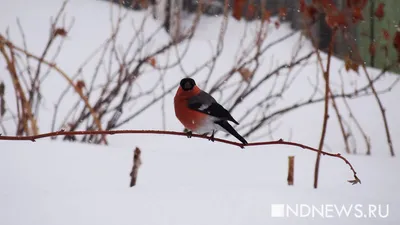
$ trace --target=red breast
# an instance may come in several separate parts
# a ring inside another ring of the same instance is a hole
[[[192,131],[195,131],[202,123],[207,116],[206,114],[188,108],[188,99],[200,93],[201,91],[196,85],[192,90],[188,91],[184,91],[181,87],[179,87],[174,98],[175,115],[184,126],[188,129]]]

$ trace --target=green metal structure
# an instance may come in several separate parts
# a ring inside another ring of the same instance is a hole
[[[368,4],[365,8],[363,13],[364,17],[364,21],[359,24],[357,28],[357,35],[356,35],[358,47],[360,51],[361,56],[367,65],[379,68],[383,68],[387,65],[391,64],[397,60],[397,54],[393,46],[393,40],[395,32],[400,25],[400,0],[369,0]],[[382,20],[379,20],[374,14],[380,3],[384,3],[384,16]],[[376,52],[375,56],[371,56],[369,49],[370,46],[375,40]],[[384,29],[389,33],[389,40],[386,40],[384,36]],[[400,69],[395,67],[392,71],[400,73]],[[384,46],[388,46],[388,51],[387,53],[382,47]]]

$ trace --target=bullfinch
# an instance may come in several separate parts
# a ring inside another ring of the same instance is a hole
[[[209,140],[214,141],[214,133],[219,130],[229,133],[241,141],[244,145],[249,143],[227,122],[231,121],[236,124],[239,124],[224,107],[219,104],[211,95],[203,91],[198,87],[193,79],[189,78],[183,78],[174,98],[174,102],[175,114],[179,121],[189,130],[188,137],[191,137],[192,131],[200,134],[207,135],[211,133]]]

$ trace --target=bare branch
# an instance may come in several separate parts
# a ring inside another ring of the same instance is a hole
[[[102,131],[68,131],[60,130],[62,131],[46,133],[32,136],[0,136],[0,140],[23,141],[30,141],[34,142],[38,139],[56,136],[64,136],[87,135],[100,135],[131,134],[158,134],[179,136],[183,136],[187,137],[187,133],[183,132],[170,131],[150,130],[124,130]],[[241,143],[218,138],[215,138],[215,141],[218,142],[235,146],[242,148],[246,146],[255,146],[278,145],[285,145],[298,147],[307,150],[315,152],[332,157],[339,158],[349,165],[350,168],[354,175],[354,179],[359,180],[357,173],[350,162],[344,157],[339,153],[331,153],[320,150],[309,146],[294,142],[286,141],[282,139],[275,141],[259,142],[255,142],[244,145]],[[203,135],[197,134],[192,134],[191,137],[194,137],[209,140],[209,138]]]

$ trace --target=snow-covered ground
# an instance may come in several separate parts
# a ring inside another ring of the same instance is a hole
[[[300,149],[283,147],[235,148],[227,145],[182,137],[155,136],[158,147],[147,147],[148,142],[139,135],[131,138],[133,144],[124,148],[65,143],[53,143],[47,140],[34,143],[1,142],[0,175],[1,179],[0,198],[0,224],[181,224],[308,224],[313,222],[320,224],[398,224],[399,219],[400,199],[398,194],[399,181],[396,172],[399,168],[399,160],[380,157],[348,156],[357,169],[363,184],[352,186],[345,180],[352,177],[347,166],[340,160],[323,157],[319,190],[314,190],[311,186],[315,155]],[[362,203],[362,212],[368,215],[368,205],[381,205],[381,215],[386,217],[386,205],[389,205],[389,215],[385,218],[379,218],[378,211],[374,211],[377,218],[358,217],[360,212],[352,209],[348,218],[343,212],[341,216],[334,210],[326,214],[334,218],[323,218],[319,215],[303,217],[271,218],[271,204],[289,204],[292,208],[297,204],[319,207],[330,204],[348,209]],[[132,166],[133,147],[141,145],[143,164],[139,172],[137,187],[129,188],[129,173]],[[290,187],[286,185],[287,155],[295,155],[295,185]]]
[[[380,112],[372,97],[351,101],[354,110],[372,141],[372,156],[356,155],[346,156],[358,172],[363,184],[352,186],[346,181],[353,178],[348,166],[336,158],[322,157],[318,190],[312,188],[315,154],[302,149],[284,146],[249,147],[244,150],[231,146],[199,139],[161,135],[109,135],[110,147],[45,140],[39,140],[35,143],[0,141],[0,224],[10,225],[35,224],[145,224],[294,224],[399,224],[400,198],[400,177],[395,172],[400,170],[399,158],[389,158]],[[66,20],[75,18],[74,26],[65,41],[63,50],[56,63],[69,74],[73,74],[86,57],[109,36],[111,28],[109,17],[111,4],[93,0],[72,0],[67,6]],[[12,1],[0,0],[0,31],[3,35],[8,26],[13,41],[21,43],[15,20],[18,16],[26,34],[30,51],[40,55],[47,39],[50,16],[54,16],[63,1],[56,0]],[[323,107],[317,104],[287,116],[274,136],[299,142],[317,147],[320,133]],[[221,18],[203,18],[189,50],[184,60],[184,68],[190,70],[199,65],[211,55],[210,43],[216,43]],[[271,204],[289,204],[292,208],[297,204],[305,204],[309,207],[355,207],[361,203],[363,208],[351,208],[349,217],[335,209],[324,214],[334,218],[322,218],[319,214],[302,217],[291,214],[289,218],[271,218]],[[225,49],[215,69],[213,79],[231,67],[241,36],[234,34],[244,29],[245,23],[230,20],[225,41]],[[42,91],[46,97],[42,118],[39,122],[42,132],[48,131],[51,122],[45,115],[51,116],[52,105],[66,84],[55,72],[44,82]],[[398,99],[400,91],[398,86],[391,93],[381,96],[386,107],[395,148],[400,146],[400,125]],[[270,66],[271,56],[276,61],[281,62],[289,59],[294,46],[299,39],[299,33],[266,53],[260,71],[271,71],[276,64]],[[122,127],[128,129],[161,129],[160,105],[150,109],[133,122]],[[343,152],[343,145],[337,122],[331,117],[326,143],[333,152]],[[137,146],[142,149],[143,165],[140,169],[137,186],[129,188],[129,175],[132,165],[133,149]],[[118,42],[124,46],[130,40],[132,33],[131,22],[140,23],[145,13],[131,12],[122,27]],[[182,130],[181,126],[174,116],[171,93],[166,99],[166,126],[167,130]],[[295,186],[286,186],[287,160],[288,155],[295,155]],[[306,79],[295,85],[283,101],[312,91]],[[179,68],[172,68],[165,76],[166,85],[173,85],[183,77]],[[270,33],[268,38],[269,43],[291,31],[284,23],[279,29]],[[148,18],[143,34],[151,35],[161,23]],[[168,41],[168,35],[162,31],[150,46],[153,50]],[[336,72],[344,63],[334,57],[332,63],[333,79],[338,79]],[[0,81],[10,82],[4,63],[0,60]],[[316,63],[304,68],[301,75],[315,77]],[[152,72],[139,80],[144,88],[145,84],[155,79]],[[388,84],[393,79],[389,76],[377,85]],[[92,63],[86,69],[90,75],[96,63]],[[236,111],[233,117],[238,117],[245,111]],[[381,217],[374,207],[381,206]],[[249,24],[249,34],[256,25]],[[200,72],[196,79],[205,79]],[[307,45],[302,52],[306,53],[310,49]],[[371,69],[370,73],[375,74],[380,71]],[[349,72],[348,77],[359,75]],[[389,216],[385,209],[389,205]],[[118,11],[113,7],[114,16]]]

